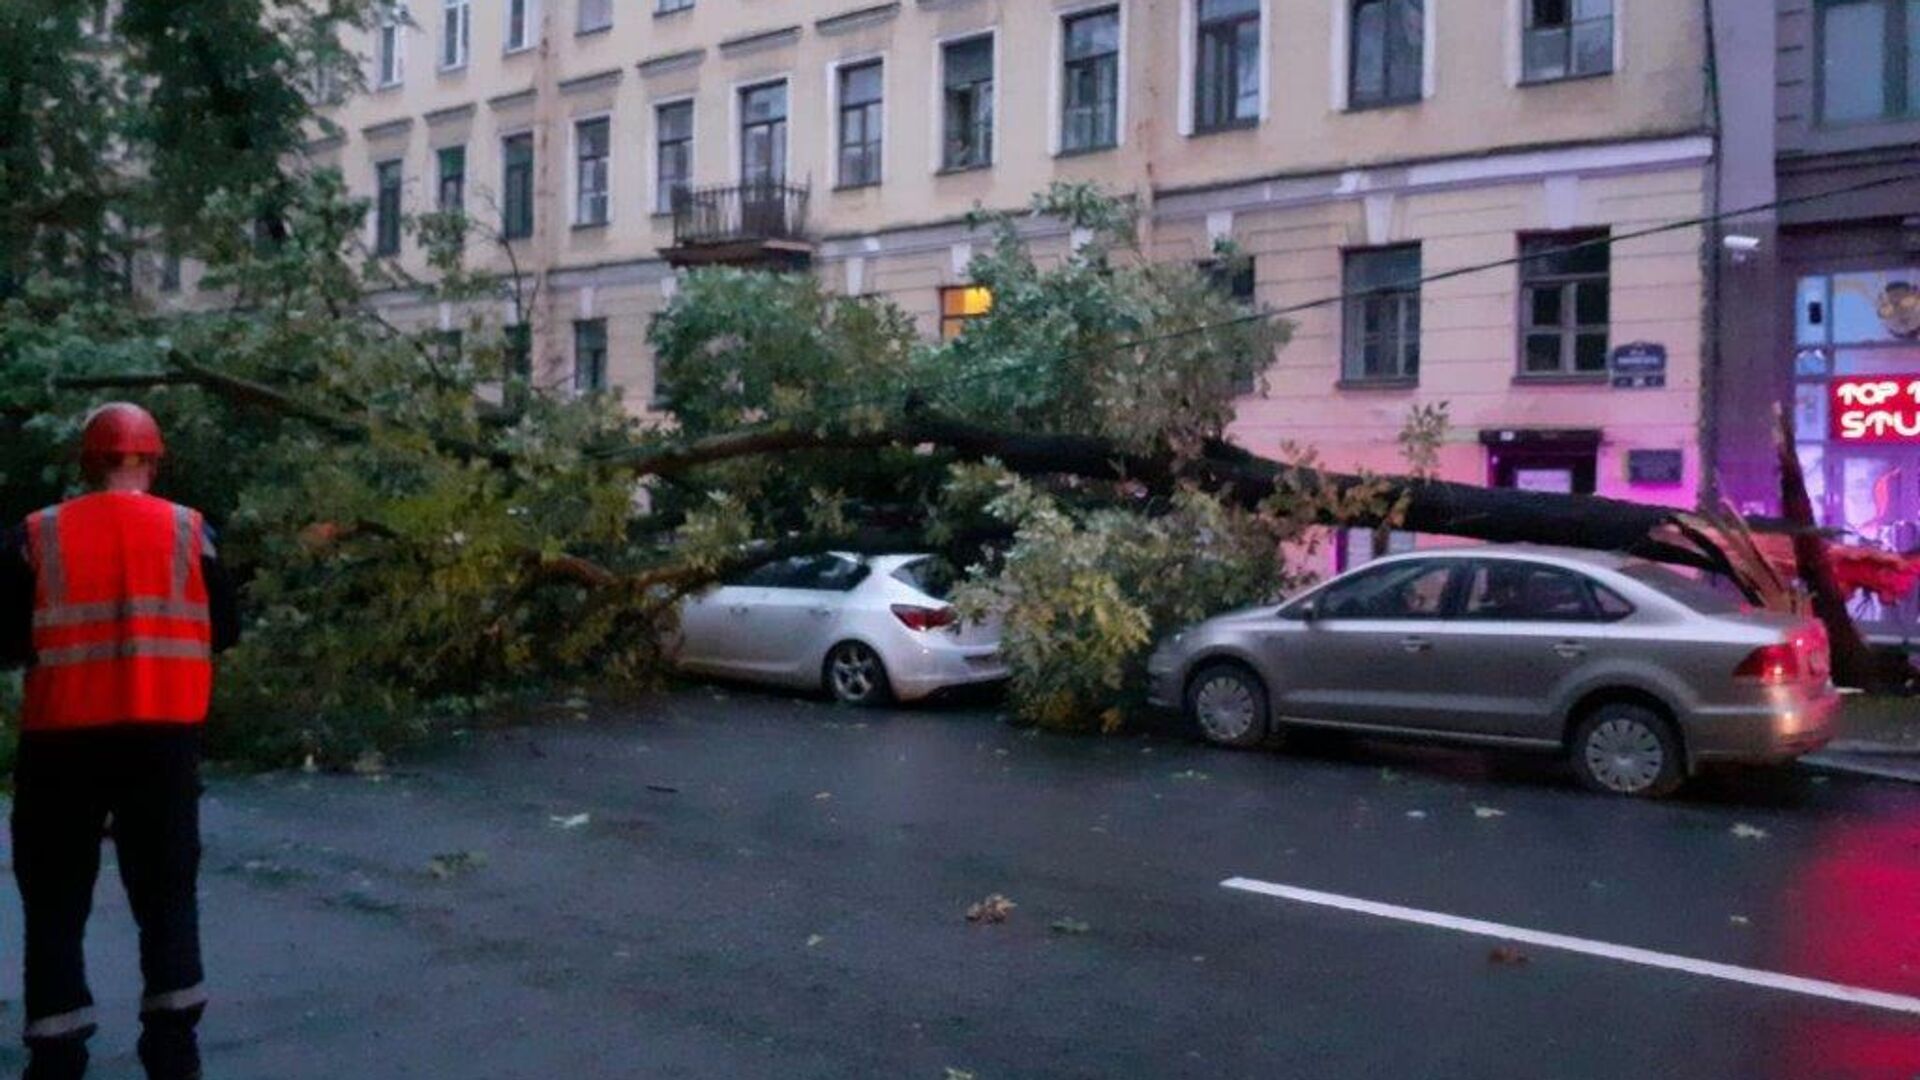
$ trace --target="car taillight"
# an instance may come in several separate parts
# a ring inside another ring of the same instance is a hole
[[[890,607],[893,613],[907,628],[918,631],[926,631],[951,625],[957,622],[958,616],[956,610],[951,607],[934,608],[904,604],[895,604]]]
[[[1802,669],[1800,648],[1794,641],[1759,647],[1754,650],[1735,668],[1734,677],[1752,679],[1768,684],[1782,684],[1790,682],[1798,678]]]

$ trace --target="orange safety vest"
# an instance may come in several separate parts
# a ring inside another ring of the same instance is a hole
[[[212,680],[212,628],[201,561],[205,548],[204,524],[198,512],[143,493],[101,493],[79,497],[28,517],[28,552],[37,577],[32,627],[34,662],[26,677],[23,731],[63,730],[123,723],[198,724],[206,718]]]

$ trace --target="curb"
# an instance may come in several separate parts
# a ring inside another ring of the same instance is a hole
[[[1815,771],[1837,773],[1920,784],[1920,757],[1909,752],[1852,752],[1844,750],[1826,751],[1804,756],[1796,762],[1800,767]]]
[[[1920,763],[1920,745],[1914,744],[1893,743],[1856,739],[1837,739],[1823,747],[1821,752],[1886,757],[1909,757]]]

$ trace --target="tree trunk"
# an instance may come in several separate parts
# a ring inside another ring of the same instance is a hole
[[[1814,611],[1824,625],[1828,634],[1835,681],[1843,685],[1865,688],[1878,687],[1883,681],[1872,653],[1849,614],[1822,535],[1818,532],[1802,469],[1795,448],[1793,417],[1783,408],[1776,406],[1777,423],[1775,437],[1780,476],[1782,509],[1791,531],[1797,574],[1810,590]]]

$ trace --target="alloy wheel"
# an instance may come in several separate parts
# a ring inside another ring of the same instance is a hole
[[[880,659],[869,647],[855,643],[848,643],[835,650],[828,666],[829,687],[835,699],[850,704],[865,704],[878,697],[885,678]]]

